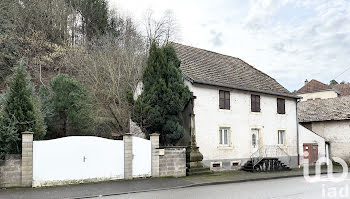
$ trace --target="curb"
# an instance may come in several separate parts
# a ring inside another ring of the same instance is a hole
[[[214,185],[230,184],[237,183],[250,182],[268,180],[298,177],[305,176],[302,174],[294,174],[296,175],[281,176],[269,177],[252,179],[236,180],[227,181],[211,182],[199,183],[195,183],[188,185],[171,187],[155,189],[139,190],[132,191],[126,192],[114,193],[98,195],[85,196],[75,197],[71,197],[65,199],[82,199],[95,198],[111,196],[125,195],[130,194],[139,193],[143,193],[157,191],[169,190],[187,188]],[[325,171],[320,173],[323,175],[328,173]],[[340,172],[332,172],[335,173],[342,173]]]

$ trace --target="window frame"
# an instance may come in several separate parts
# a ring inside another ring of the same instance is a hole
[[[277,98],[277,114],[286,114],[285,103],[285,99],[281,98]],[[281,102],[282,102],[284,103],[281,104]],[[281,106],[282,105],[282,108]]]
[[[231,134],[230,127],[219,127],[219,146],[222,147],[230,147],[231,143],[230,140],[231,138]],[[225,129],[226,131],[226,144],[225,141]]]
[[[261,99],[260,95],[252,94],[251,95],[251,112],[257,113],[261,112]]]
[[[222,110],[230,110],[230,91],[224,90],[219,90],[219,109]]]
[[[280,145],[286,145],[286,130],[280,129],[279,129],[277,133],[278,133],[278,140],[277,144]],[[281,139],[280,140],[281,137],[280,132],[282,135],[282,143],[280,143]]]

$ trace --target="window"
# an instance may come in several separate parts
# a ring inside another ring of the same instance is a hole
[[[230,110],[230,92],[228,91],[219,90],[219,108],[221,109],[225,109]]]
[[[285,114],[285,99],[277,98],[277,113],[280,114]]]
[[[251,95],[251,112],[260,112],[260,96],[258,95]]]
[[[285,143],[285,130],[278,130],[278,144],[280,145],[284,145]]]
[[[220,140],[219,145],[222,146],[229,146],[229,128],[220,128],[219,132]]]

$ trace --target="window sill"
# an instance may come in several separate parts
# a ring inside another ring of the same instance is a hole
[[[232,150],[233,148],[233,146],[218,146],[217,149],[222,150]]]
[[[259,111],[261,112],[254,112],[250,111],[251,114],[261,114],[263,112]]]
[[[219,107],[218,111],[221,112],[231,112],[231,109],[220,109]]]

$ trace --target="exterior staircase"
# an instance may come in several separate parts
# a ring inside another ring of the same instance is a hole
[[[282,149],[278,146],[272,145],[265,145],[260,148],[254,153],[252,154],[250,158],[243,167],[242,170],[244,171],[253,172],[274,171],[284,171],[291,170],[289,166],[291,162],[291,157]]]

